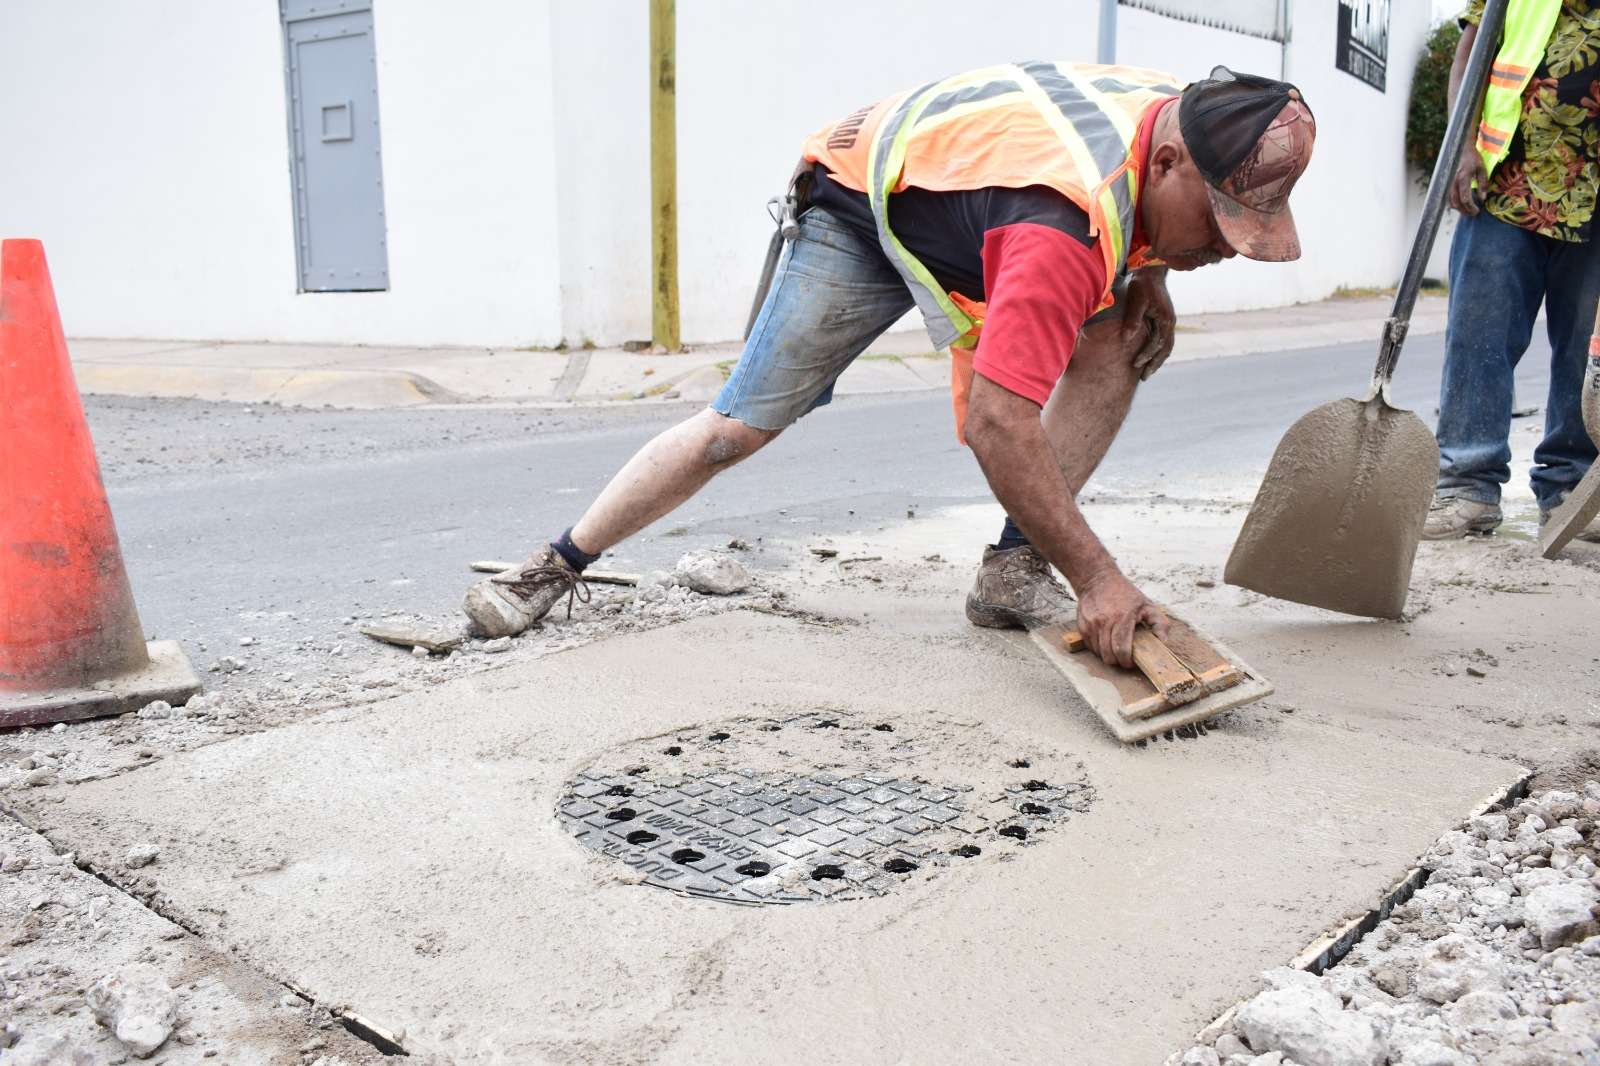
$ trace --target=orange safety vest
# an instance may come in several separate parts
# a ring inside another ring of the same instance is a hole
[[[888,225],[888,196],[909,186],[938,191],[1043,185],[1053,188],[1086,212],[1107,270],[1100,307],[1111,306],[1114,280],[1123,270],[1141,265],[1142,256],[1128,257],[1145,160],[1139,148],[1138,128],[1151,110],[1181,93],[1172,75],[1140,68],[1032,61],[989,67],[946,78],[880,101],[818,131],[804,145],[805,158],[823,164],[840,183],[868,195],[883,250],[909,286],[936,348],[950,348],[959,434],[971,381],[971,354],[981,330],[984,305],[941,288],[926,267],[899,242]]]

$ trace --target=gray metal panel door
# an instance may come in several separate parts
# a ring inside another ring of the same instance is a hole
[[[283,9],[285,34],[298,263],[301,291],[369,291],[389,288],[372,12],[367,4],[334,0],[286,0]]]

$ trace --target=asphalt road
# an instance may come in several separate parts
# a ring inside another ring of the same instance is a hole
[[[258,629],[261,613],[292,612],[305,640],[333,639],[346,615],[395,610],[447,615],[472,577],[465,564],[477,558],[518,558],[574,521],[590,497],[642,442],[692,409],[685,405],[566,410],[484,409],[360,412],[91,397],[86,404],[145,628],[153,635],[204,644],[215,657]],[[845,532],[903,519],[906,510],[988,499],[976,462],[953,439],[947,395],[926,393],[840,400],[811,416],[749,462],[723,475],[702,496],[619,550],[607,565],[635,569],[667,567],[686,550],[745,540]],[[1187,497],[1220,471],[1258,477],[1282,432],[1301,414],[1326,400],[1365,391],[1376,343],[1174,365],[1146,384],[1097,481],[1103,493]],[[1396,382],[1396,400],[1431,419],[1442,357],[1442,337],[1428,336],[1408,343]],[[1518,375],[1521,402],[1543,402],[1549,352],[1540,339]],[[758,563],[782,558],[757,552]]]

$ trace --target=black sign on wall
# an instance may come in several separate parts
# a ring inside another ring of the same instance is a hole
[[[1336,67],[1358,78],[1381,92],[1386,90],[1386,72],[1390,15],[1390,0],[1339,0],[1336,45]]]

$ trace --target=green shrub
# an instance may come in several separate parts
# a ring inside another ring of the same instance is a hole
[[[1448,87],[1450,70],[1461,35],[1461,30],[1453,18],[1440,24],[1431,32],[1413,78],[1408,114],[1405,147],[1406,159],[1413,168],[1419,185],[1425,186],[1436,161],[1448,124]]]

